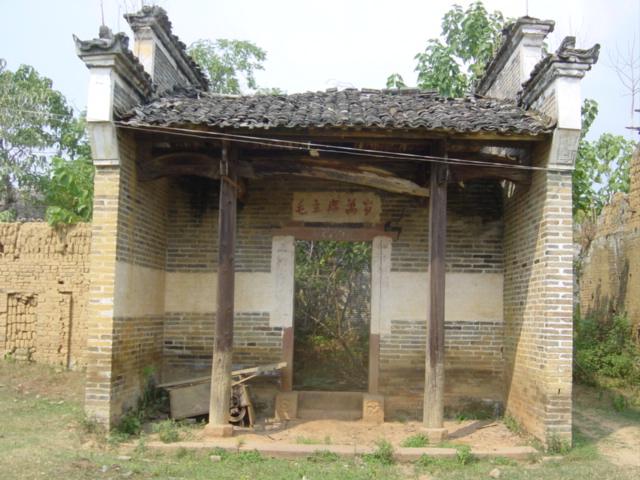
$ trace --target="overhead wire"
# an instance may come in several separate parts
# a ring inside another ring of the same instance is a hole
[[[516,164],[507,164],[503,163],[432,155],[427,155],[351,147],[340,145],[329,145],[306,141],[286,140],[269,137],[261,137],[239,134],[234,134],[223,132],[216,132],[174,127],[158,126],[147,124],[132,125],[125,122],[116,121],[115,124],[122,128],[143,131],[159,133],[166,133],[193,138],[205,139],[216,138],[233,142],[273,147],[291,150],[312,151],[327,153],[338,153],[356,156],[390,159],[400,159],[433,163],[440,163],[452,165],[492,167],[533,171],[542,171],[561,172],[570,171],[570,169],[553,168]]]

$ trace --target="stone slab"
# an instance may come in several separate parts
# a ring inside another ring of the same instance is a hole
[[[298,415],[298,392],[279,392],[276,396],[275,415],[277,420],[279,421],[296,419]]]
[[[370,423],[379,424],[384,422],[384,396],[379,395],[363,394],[362,411],[362,418],[364,422]]]
[[[250,451],[257,451],[261,454],[269,457],[285,459],[295,459],[304,458],[317,452],[330,452],[346,458],[375,452],[375,447],[371,447],[348,445],[319,445],[247,442],[239,446],[237,439],[225,438],[220,438],[215,440],[179,442],[168,444],[158,441],[147,443],[147,447],[155,451],[168,452],[174,452],[182,449],[204,451],[209,451],[215,448],[221,448],[231,453]],[[434,447],[418,448],[399,448],[394,450],[394,458],[399,462],[414,462],[424,455],[434,458],[448,459],[455,458],[457,453],[455,448],[438,448]],[[508,447],[492,449],[472,448],[471,453],[478,458],[508,458],[516,460],[526,460],[538,452],[533,448],[528,446],[521,447]],[[135,449],[135,444],[129,446]]]

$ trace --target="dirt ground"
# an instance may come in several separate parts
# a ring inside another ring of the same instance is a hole
[[[219,463],[212,463],[207,453],[200,456],[179,450],[175,455],[153,453],[144,449],[144,442],[154,439],[155,435],[148,435],[133,452],[113,443],[101,433],[89,431],[82,409],[84,379],[82,372],[71,372],[39,365],[10,363],[0,360],[0,412],[4,413],[0,427],[0,478],[24,479],[47,478],[64,478],[68,480],[137,478],[226,479],[342,479],[470,479],[491,478],[490,473],[498,468],[502,477],[514,480],[584,480],[592,477],[601,480],[635,480],[640,478],[640,409],[638,404],[617,412],[612,406],[611,392],[576,385],[574,403],[575,448],[563,455],[547,461],[542,453],[538,460],[514,463],[485,460],[463,465],[448,463],[385,465],[361,460],[302,460],[294,462],[258,458],[254,455],[233,455]],[[314,444],[344,444],[368,446],[383,438],[395,445],[420,432],[420,424],[415,422],[369,425],[362,422],[339,422],[323,420],[291,422],[287,425],[273,425],[253,433],[237,433],[236,440]],[[525,440],[512,434],[501,422],[472,421],[446,422],[451,437],[448,443],[471,444],[486,448],[524,444]],[[199,435],[200,428],[185,426],[180,435]]]
[[[406,438],[422,433],[422,424],[418,422],[388,422],[378,425],[357,421],[317,420],[298,420],[284,423],[264,424],[257,425],[256,432],[239,432],[236,436],[247,441],[271,443],[275,442],[292,443],[374,446],[383,439],[398,447]],[[508,430],[502,422],[489,420],[467,420],[465,421],[446,421],[445,426],[449,432],[448,443],[474,446],[489,450],[498,448],[525,445],[527,441]]]
[[[574,389],[574,425],[586,436],[594,441],[600,453],[616,465],[640,467],[640,414],[634,411],[622,412],[616,415],[606,408],[612,403],[609,395],[598,395],[592,388],[576,385]]]

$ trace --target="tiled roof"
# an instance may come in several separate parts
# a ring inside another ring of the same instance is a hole
[[[513,101],[484,98],[472,96],[456,99],[445,98],[433,92],[414,89],[361,90],[353,89],[338,90],[332,89],[327,91],[282,95],[256,95],[238,96],[222,95],[193,90],[177,92],[155,99],[123,116],[121,120],[133,125],[179,126],[196,125],[220,128],[264,129],[333,128],[398,129],[457,132],[461,133],[484,132],[536,135],[550,132],[553,126],[549,118],[541,114],[518,107]]]

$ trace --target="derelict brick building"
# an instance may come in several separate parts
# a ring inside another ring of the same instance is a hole
[[[222,96],[206,92],[207,81],[173,33],[164,10],[146,6],[140,13],[126,16],[136,36],[132,52],[122,33],[84,42],[76,39],[78,54],[90,70],[88,123],[96,172],[90,271],[86,411],[106,423],[116,420],[140,393],[143,368],[152,366],[164,381],[209,371],[214,354],[213,378],[225,376],[232,363],[256,364],[282,360],[290,362],[279,383],[281,407],[295,413],[296,396],[290,392],[293,344],[293,257],[295,239],[332,239],[372,241],[369,391],[365,398],[371,415],[423,410],[426,427],[441,428],[444,406],[472,400],[500,404],[535,436],[571,438],[572,287],[572,233],[571,174],[580,131],[580,79],[597,59],[598,47],[579,51],[568,37],[554,54],[543,54],[542,44],[554,23],[521,17],[505,33],[503,43],[472,96],[454,100],[419,90],[347,90],[285,95]],[[224,419],[224,388],[212,398],[212,424]]]

